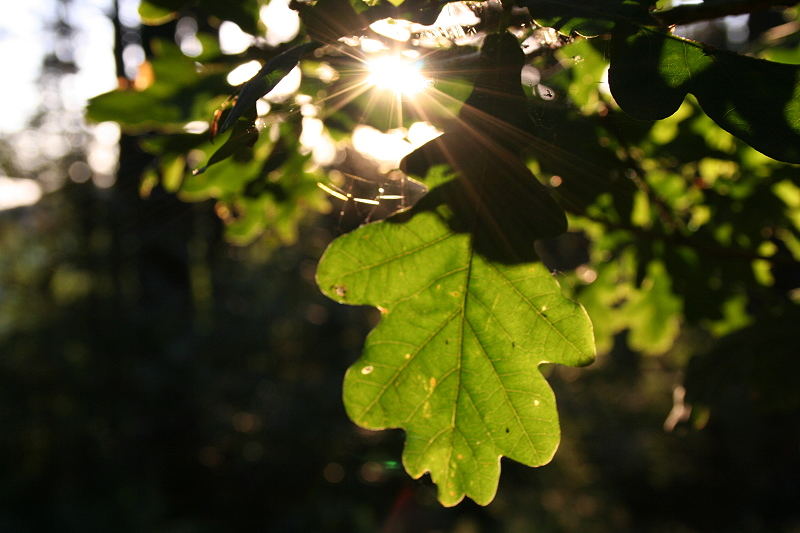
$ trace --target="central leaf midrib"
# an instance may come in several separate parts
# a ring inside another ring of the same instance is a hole
[[[469,298],[469,288],[472,275],[474,254],[472,238],[467,240],[466,253],[466,267],[462,287],[462,303],[460,308],[461,314],[461,318],[459,326],[459,350],[457,362],[457,375],[458,381],[456,387],[456,395],[451,422],[452,431],[450,437],[450,445],[446,468],[448,475],[445,479],[449,479],[449,475],[452,461],[452,455],[455,448],[455,431],[457,428],[456,422],[458,415],[461,397],[461,391],[463,380],[463,362],[465,347],[465,339],[464,330],[466,322],[466,315]]]

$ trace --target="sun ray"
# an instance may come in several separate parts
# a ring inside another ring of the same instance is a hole
[[[430,85],[430,80],[422,73],[420,61],[412,60],[400,54],[384,54],[366,60],[365,64],[367,71],[367,82],[379,89],[391,91],[400,96],[412,97],[422,92]]]

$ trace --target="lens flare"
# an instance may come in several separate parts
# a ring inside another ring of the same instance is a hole
[[[366,60],[366,65],[368,73],[367,83],[380,89],[389,90],[404,96],[414,96],[428,88],[431,82],[428,78],[423,75],[419,62],[408,59],[401,56],[384,55]]]

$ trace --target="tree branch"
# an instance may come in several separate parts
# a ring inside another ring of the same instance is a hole
[[[683,5],[664,11],[651,13],[654,19],[664,26],[682,25],[719,18],[731,15],[737,15],[764,10],[774,7],[788,7],[798,4],[796,0],[735,0],[727,2],[723,2]]]

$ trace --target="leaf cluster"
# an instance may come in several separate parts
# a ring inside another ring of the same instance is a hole
[[[664,354],[689,329],[717,339],[755,322],[796,312],[800,245],[800,191],[796,164],[800,162],[800,47],[791,33],[743,55],[674,35],[670,21],[755,11],[760,2],[718,1],[711,6],[666,8],[646,0],[530,0],[468,7],[480,22],[444,27],[434,22],[448,3],[418,0],[364,3],[360,0],[322,0],[292,4],[302,23],[302,34],[275,49],[257,43],[240,58],[223,55],[206,34],[202,56],[189,58],[173,45],[159,42],[151,62],[155,78],[144,90],[119,90],[94,98],[87,112],[95,120],[115,120],[140,136],[143,148],[159,157],[142,190],[158,184],[190,201],[215,198],[231,239],[245,245],[266,232],[290,242],[307,213],[326,210],[319,182],[343,201],[341,210],[382,203],[389,177],[376,162],[357,154],[349,139],[359,126],[408,133],[412,125],[426,120],[444,133],[408,154],[391,176],[422,181],[430,192],[410,210],[363,226],[335,240],[320,261],[316,280],[324,294],[344,304],[377,306],[383,317],[344,379],[344,403],[353,421],[369,429],[402,428],[407,432],[403,466],[415,478],[429,472],[444,505],[455,505],[465,496],[486,505],[496,492],[502,455],[533,467],[547,463],[560,441],[555,397],[538,367],[547,362],[581,367],[620,340],[645,353]],[[364,82],[367,39],[390,49],[406,49],[421,56],[433,87],[398,113],[402,97],[382,98]],[[146,0],[139,9],[145,21],[163,22],[181,12],[210,21],[230,19],[255,35],[270,23],[257,17],[257,2]],[[224,78],[234,62],[257,57],[262,68],[247,82],[231,90]],[[373,196],[360,198],[333,181],[344,176],[373,185]],[[274,98],[278,85],[299,67],[302,79],[291,96]],[[408,31],[406,40],[387,36],[373,23],[381,21]],[[196,121],[209,121],[210,134],[190,134],[179,130]],[[325,139],[337,154],[325,161],[317,152]],[[314,144],[303,141],[312,130],[319,132]]]

